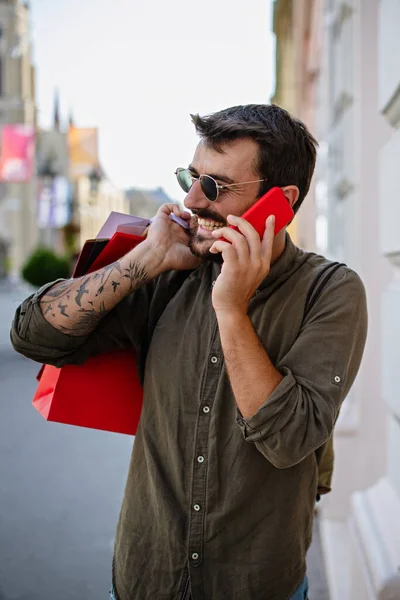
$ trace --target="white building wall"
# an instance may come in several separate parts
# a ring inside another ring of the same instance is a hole
[[[400,486],[400,395],[397,389],[396,375],[400,368],[400,352],[396,343],[400,336],[400,207],[396,194],[400,180],[400,129],[397,137],[387,119],[387,106],[397,115],[396,128],[400,123],[400,92],[397,110],[393,105],[393,94],[400,84],[400,0],[355,0],[346,2],[326,0],[324,14],[323,56],[319,95],[322,105],[319,127],[321,143],[327,146],[327,157],[319,169],[319,178],[327,184],[328,256],[346,263],[360,274],[366,287],[369,311],[369,334],[362,367],[355,385],[344,405],[336,430],[335,442],[336,458],[333,492],[322,501],[322,536],[332,600],[364,600],[375,598],[400,599],[400,594],[385,596],[385,582],[400,565],[400,512],[396,513]]]

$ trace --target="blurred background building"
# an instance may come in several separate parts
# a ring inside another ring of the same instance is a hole
[[[400,238],[398,226],[400,211],[395,188],[400,179],[398,164],[400,153],[400,35],[400,3],[396,0],[355,0],[344,2],[337,0],[276,0],[274,4],[274,31],[277,37],[275,101],[305,121],[321,144],[314,186],[304,207],[308,204],[308,213],[301,208],[293,235],[299,244],[323,253],[335,260],[345,262],[360,274],[367,289],[370,324],[366,352],[358,379],[343,407],[335,432],[336,464],[333,491],[321,501],[321,531],[331,600],[400,599],[400,397],[397,386],[400,357],[397,341],[400,334]]]
[[[2,130],[2,154],[7,149],[3,148],[8,139],[9,147],[21,141],[20,150],[24,150],[24,139],[30,148],[26,148],[27,168],[31,171],[33,136],[36,119],[35,90],[35,70],[32,64],[29,24],[29,9],[23,2],[0,0],[0,126]],[[12,159],[8,161],[8,170],[4,164],[1,168],[0,183],[0,277],[10,268],[17,272],[26,257],[37,243],[37,231],[35,223],[35,197],[34,190],[36,185],[34,173],[17,173],[18,166]],[[18,129],[4,130],[4,126],[14,125],[19,125],[21,134],[18,138]],[[25,126],[25,131],[20,127]]]
[[[125,212],[151,218],[162,203],[172,201],[162,189],[146,190],[132,188],[125,191],[117,188],[108,178],[99,158],[98,128],[94,127],[77,127],[70,113],[68,121],[62,118],[59,94],[55,93],[52,128],[46,130],[38,126],[35,98],[35,70],[32,61],[29,3],[20,0],[0,0],[0,278],[7,276],[13,280],[18,280],[24,263],[38,246],[45,246],[59,254],[76,255],[86,238],[94,238],[111,211]]]
[[[130,188],[125,191],[129,204],[129,213],[144,218],[151,218],[162,204],[172,202],[171,198],[167,195],[163,189],[160,187],[152,190],[147,190],[136,188]]]
[[[276,35],[276,82],[275,93],[270,101],[285,108],[291,113],[307,123],[311,131],[315,131],[316,110],[315,101],[317,86],[317,76],[320,30],[319,23],[311,21],[309,2],[305,0],[299,0],[295,3],[291,0],[283,0],[274,4],[273,30]],[[307,200],[303,205],[289,229],[292,238],[298,245],[313,251],[316,247],[316,234],[315,221],[316,213],[315,190],[315,182],[313,180]],[[316,11],[313,18],[319,18],[320,13]]]
[[[111,211],[123,213],[129,213],[129,202],[123,191],[119,190],[105,176],[94,170],[87,175],[79,177],[75,185],[76,210],[75,214],[74,223],[77,227],[79,231],[79,248],[81,248],[86,240],[95,238]]]

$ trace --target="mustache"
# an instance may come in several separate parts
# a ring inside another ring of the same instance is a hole
[[[216,221],[216,222],[226,226],[228,225],[227,221],[216,212],[211,209],[203,208],[199,208],[201,209],[192,209],[192,213],[199,217],[203,219],[208,219]]]

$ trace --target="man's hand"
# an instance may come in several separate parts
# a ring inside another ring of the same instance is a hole
[[[154,257],[158,259],[158,271],[161,272],[172,270],[188,270],[196,268],[202,261],[195,257],[189,249],[189,240],[188,231],[168,217],[171,213],[183,219],[189,223],[191,217],[190,213],[181,210],[177,204],[163,204],[157,212],[149,228],[146,240],[143,243],[149,250]]]
[[[217,313],[247,314],[249,302],[260,284],[269,273],[273,246],[275,217],[271,215],[266,222],[266,228],[262,241],[252,226],[245,219],[229,215],[228,220],[229,224],[238,227],[240,233],[228,227],[219,229],[213,232],[213,236],[217,238],[224,238],[229,241],[218,239],[209,250],[213,254],[221,253],[224,261],[221,272],[215,283],[212,294],[213,307]]]

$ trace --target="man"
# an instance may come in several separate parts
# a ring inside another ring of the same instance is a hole
[[[296,248],[284,230],[274,238],[274,219],[268,219],[263,240],[241,215],[272,186],[279,186],[296,213],[308,191],[316,159],[316,142],[303,124],[275,105],[250,105],[231,108],[206,117],[191,117],[201,138],[189,169],[177,169],[178,180],[187,193],[185,204],[195,217],[173,205],[161,206],[144,242],[114,264],[87,277],[50,284],[26,300],[17,311],[11,334],[14,347],[29,358],[58,366],[85,361],[88,356],[118,347],[132,347],[136,353],[145,396],[116,537],[112,596],[120,600],[284,600],[306,598],[305,560],[311,537],[314,503],[320,487],[329,488],[332,465],[326,460],[335,420],[359,368],[366,336],[366,304],[363,284],[352,270]],[[190,223],[190,234],[168,217],[171,212]],[[226,227],[235,224],[241,232]]]

